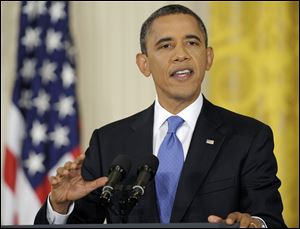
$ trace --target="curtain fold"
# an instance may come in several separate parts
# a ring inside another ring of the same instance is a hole
[[[299,2],[210,2],[210,24],[209,28],[211,43],[215,52],[215,62],[209,76],[209,98],[216,103],[237,112],[254,117],[270,125],[274,133],[275,147],[274,151],[278,162],[278,175],[282,182],[280,190],[284,205],[284,219],[289,227],[299,227],[299,112],[299,10]]]

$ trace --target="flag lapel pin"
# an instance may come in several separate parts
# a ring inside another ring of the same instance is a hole
[[[208,139],[206,141],[207,144],[214,145],[214,140]]]

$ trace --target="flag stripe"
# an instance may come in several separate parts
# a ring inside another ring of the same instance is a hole
[[[20,158],[21,154],[22,143],[24,138],[25,132],[25,124],[24,119],[19,108],[15,105],[17,104],[12,103],[9,108],[8,114],[9,112],[7,126],[8,131],[7,136],[7,142],[6,144],[8,149],[10,149],[10,152],[14,154],[17,160]]]
[[[4,172],[4,179],[7,185],[11,190],[13,192],[15,192],[16,181],[17,167],[17,161],[14,155],[9,149],[8,147],[5,147],[5,155]]]
[[[35,191],[38,197],[41,204],[43,204],[47,197],[51,189],[50,183],[48,177],[49,176],[45,177],[44,181],[41,185],[37,187]]]
[[[25,225],[32,225],[34,221],[34,218],[36,214],[41,206],[40,200],[39,199],[29,180],[27,178],[25,173],[23,169],[18,169],[16,187],[16,191],[14,197],[14,206],[15,204],[14,210],[16,214],[18,220],[18,224]]]
[[[74,158],[78,157],[81,153],[80,148],[79,146],[75,148],[71,153],[73,157]]]

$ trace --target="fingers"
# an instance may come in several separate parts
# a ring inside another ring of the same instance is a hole
[[[85,156],[85,154],[81,154],[72,162],[70,161],[65,163],[64,168],[69,170],[73,169],[71,170],[76,170],[81,169],[81,167],[83,163]]]
[[[59,167],[56,171],[58,176],[60,177],[64,177],[64,176],[68,175],[69,171],[67,168],[63,167]]]
[[[50,176],[49,179],[50,184],[53,186],[57,184],[58,183],[58,179],[54,176]]]
[[[254,223],[252,222],[250,223],[248,228],[260,228]]]
[[[240,228],[248,228],[248,227],[252,225],[250,225],[252,220],[251,216],[248,214],[242,214],[242,216],[240,222]]]
[[[257,227],[259,227],[257,223],[256,225],[256,220],[252,218],[250,214],[237,212],[233,212],[228,215],[226,219],[226,224],[232,225],[234,223],[239,222],[240,226],[240,228]]]
[[[248,227],[251,228],[262,228],[263,224],[261,220],[254,218],[251,217],[251,219]]]
[[[208,218],[208,222],[211,223],[224,223],[224,221],[221,217],[214,215],[210,215]]]
[[[74,162],[76,165],[81,167],[83,162],[85,158],[85,154],[80,154],[75,160]]]
[[[108,178],[106,177],[100,177],[102,178],[98,178],[96,181],[96,185],[97,187],[95,188],[102,187],[108,182]]]
[[[63,177],[59,177],[58,175],[54,176],[50,176],[49,179],[50,185],[54,188],[61,184],[61,183],[63,179]]]
[[[226,220],[226,224],[232,225],[232,224],[236,222],[240,222],[241,218],[242,218],[242,214],[239,212],[232,212],[234,213],[230,213],[227,217]]]
[[[239,222],[240,226],[240,228],[248,228],[248,227],[252,228],[256,228],[261,227],[261,223],[256,219],[251,217],[251,215],[246,213],[234,212],[232,213],[230,213],[225,220],[218,216],[212,215],[211,214],[208,218],[208,222],[211,223],[224,223],[230,225],[235,224],[233,223]]]
[[[63,167],[59,167],[56,171],[57,174],[56,175],[57,178],[61,178],[67,176],[73,171],[80,170],[85,156],[84,154],[80,154],[73,162],[69,161],[65,163]]]
[[[107,183],[108,179],[107,177],[101,177],[93,181],[87,182],[86,183],[86,192],[88,192],[88,193],[92,191],[97,188],[102,187]]]
[[[66,162],[61,173],[66,176],[68,175],[72,175],[71,176],[75,174],[73,173],[81,169],[81,165],[80,167],[77,162]]]
[[[61,182],[65,177],[64,173],[65,174],[68,172],[64,172],[64,171],[63,167],[61,167],[56,170],[56,174],[55,176],[51,176],[49,177],[49,181],[51,186],[55,187],[61,183]]]

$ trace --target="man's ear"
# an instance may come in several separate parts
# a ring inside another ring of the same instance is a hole
[[[214,55],[213,49],[212,47],[208,47],[206,51],[207,53],[207,58],[206,69],[207,71],[210,70],[211,67],[213,63]]]
[[[145,54],[139,53],[136,56],[136,63],[141,72],[147,77],[149,77],[151,73],[149,66],[148,58]]]

